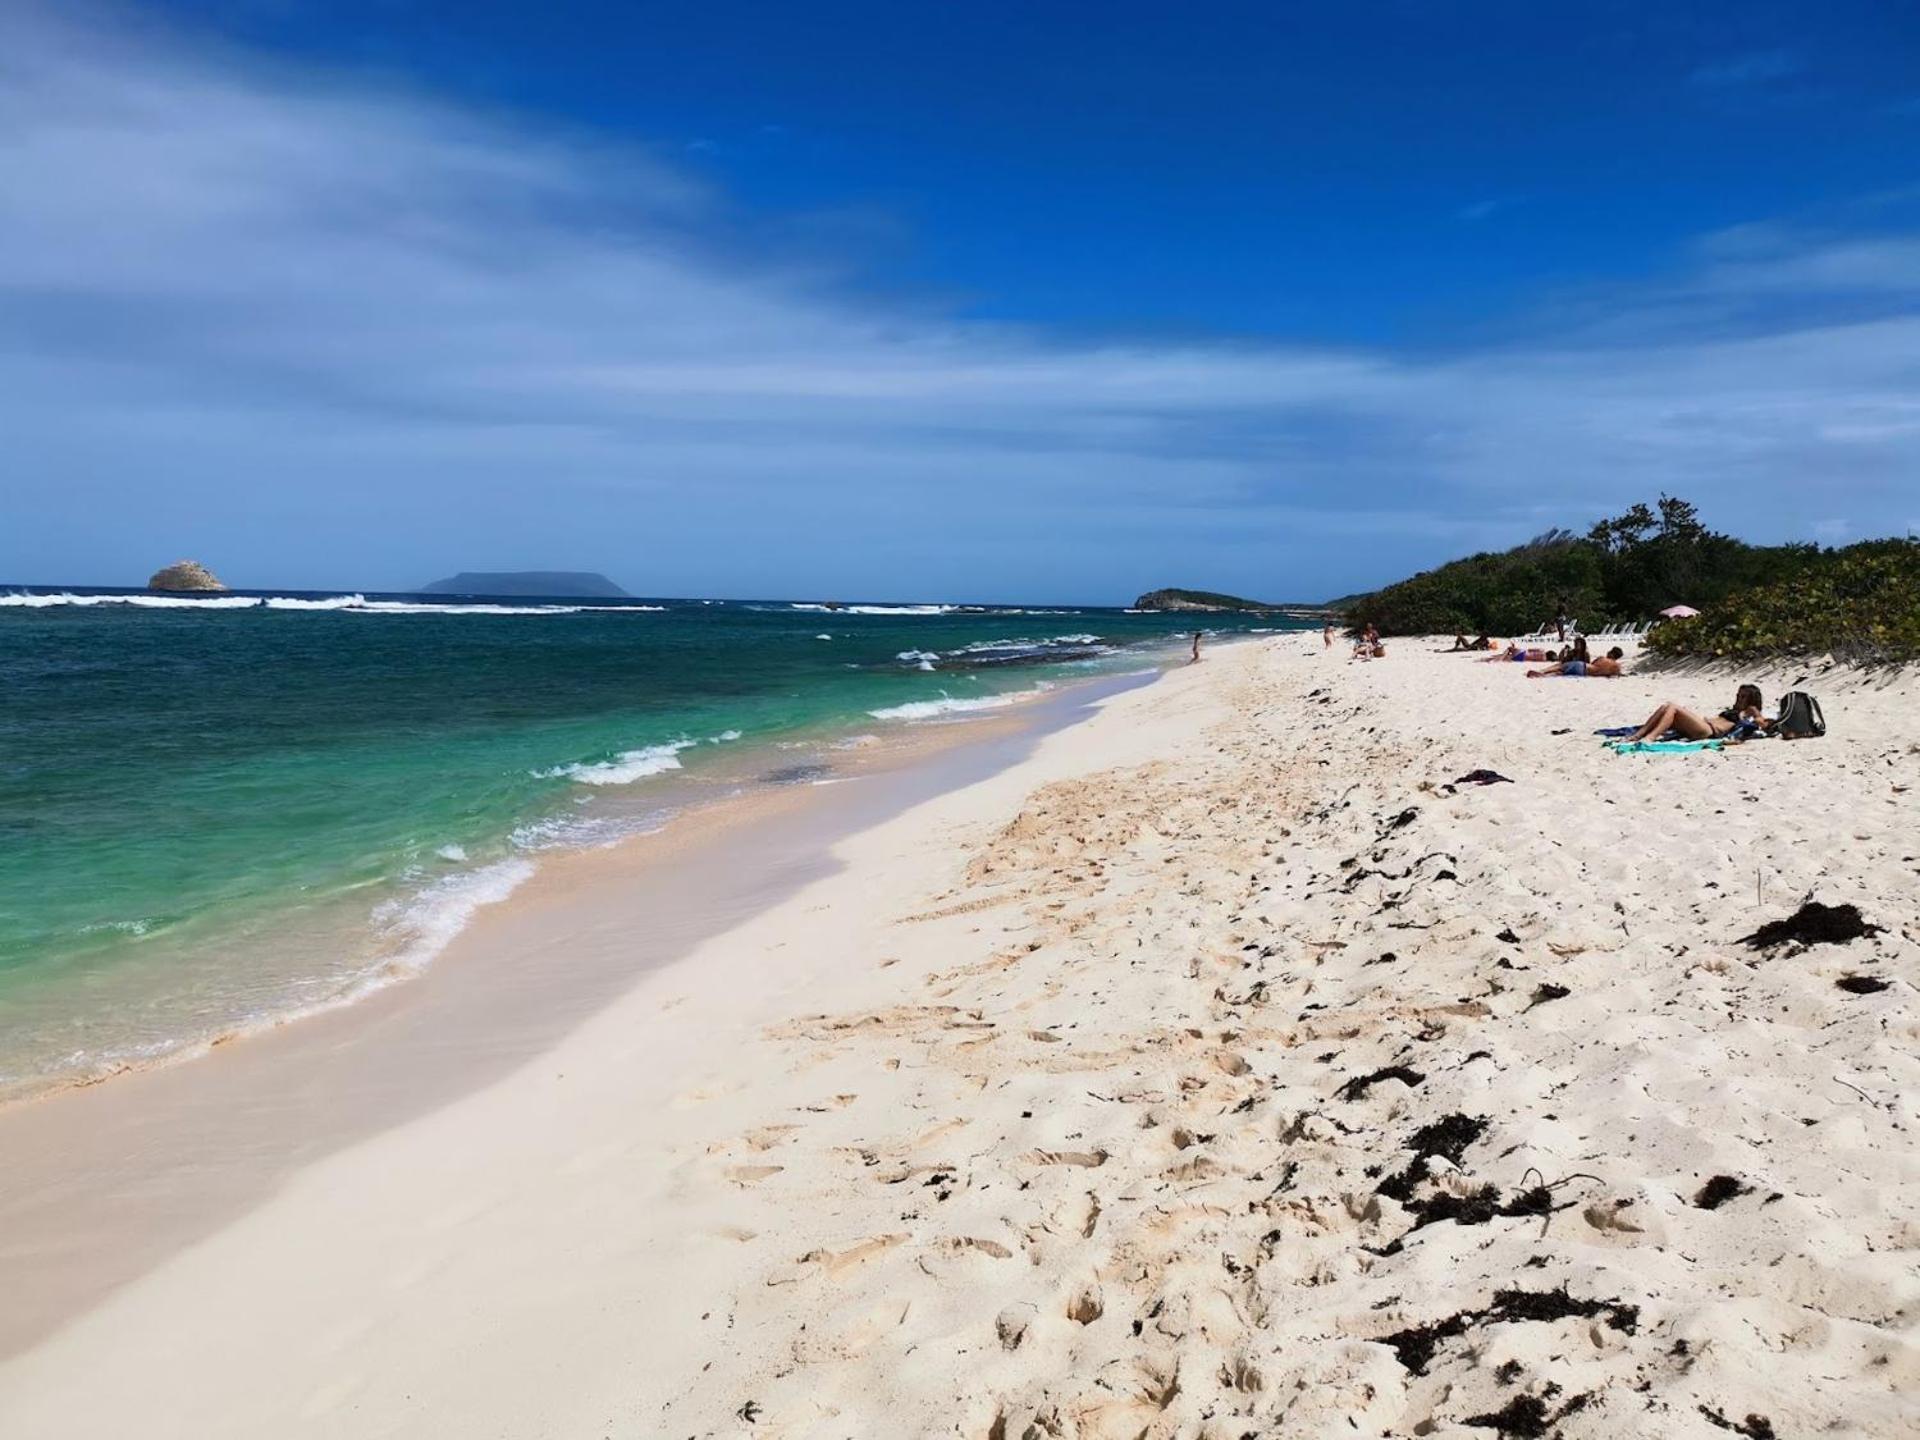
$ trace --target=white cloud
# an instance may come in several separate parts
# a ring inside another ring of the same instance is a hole
[[[726,201],[648,154],[403,94],[331,86],[248,62],[17,12],[0,28],[0,410],[16,472],[0,486],[0,577],[89,580],[199,549],[243,578],[397,585],[439,569],[558,563],[610,570],[643,589],[960,594],[991,563],[983,593],[1114,596],[1173,574],[1266,593],[1331,587],[1670,489],[1685,492],[1723,526],[1805,534],[1808,490],[1872,527],[1892,525],[1920,459],[1915,417],[1920,239],[1810,236],[1776,228],[1716,238],[1684,279],[1620,296],[1533,343],[1436,358],[1286,344],[1098,343],[867,299],[826,268],[746,263]]]

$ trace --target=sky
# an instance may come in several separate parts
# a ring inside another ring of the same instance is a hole
[[[135,585],[160,564],[192,556],[241,587],[406,589],[457,570],[599,569],[639,594],[1111,602],[1169,584],[1289,600],[1325,599],[1673,492],[1746,539],[1839,542],[1920,528],[1920,9],[1902,4],[1419,3],[1140,5],[361,0],[0,1],[0,582]]]

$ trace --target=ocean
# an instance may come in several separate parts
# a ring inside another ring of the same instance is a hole
[[[683,808],[757,784],[829,781],[843,751],[908,727],[957,722],[1078,678],[1163,665],[1182,651],[1194,618],[1096,608],[659,600],[573,602],[393,594],[230,592],[201,599],[111,590],[0,586],[0,1098],[155,1060],[282,1016],[343,1003],[427,965],[479,908],[510,893],[551,849],[606,843],[666,824]],[[1314,621],[1213,615],[1201,622],[1216,633],[1310,627]]]

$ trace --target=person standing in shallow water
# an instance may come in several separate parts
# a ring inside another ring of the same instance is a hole
[[[1192,636],[1190,663],[1197,663],[1200,658],[1202,635],[1201,631],[1196,630]]]

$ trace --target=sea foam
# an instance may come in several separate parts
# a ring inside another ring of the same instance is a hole
[[[528,605],[370,600],[358,593],[319,597],[212,594],[202,597],[161,594],[98,594],[67,592],[49,594],[11,592],[0,594],[0,608],[109,607],[217,611],[258,610],[332,612],[379,615],[560,615],[584,613],[662,612],[668,607],[653,605],[602,606],[570,604]]]
[[[909,702],[895,706],[869,710],[868,715],[883,720],[917,721],[937,718],[944,715],[1004,708],[1032,698],[1052,687],[1039,686],[1026,691],[978,697],[960,697],[944,696],[940,699]]]
[[[398,949],[388,955],[383,971],[385,977],[418,971],[435,958],[468,923],[478,909],[505,899],[535,872],[532,861],[513,857],[475,870],[448,875],[406,897],[387,902],[376,909],[372,921],[385,940]]]
[[[574,763],[531,772],[536,778],[569,778],[581,783],[600,786],[623,785],[654,775],[682,768],[678,753],[695,743],[689,739],[626,751],[608,761]]]
[[[942,604],[896,605],[834,605],[795,602],[789,608],[794,611],[876,616],[918,616],[941,615],[956,613],[960,607]]]

